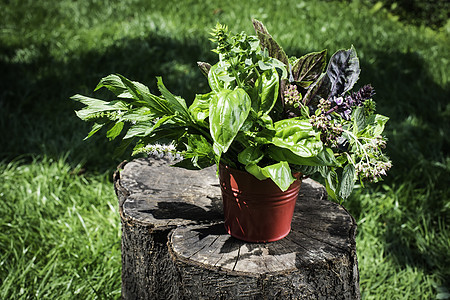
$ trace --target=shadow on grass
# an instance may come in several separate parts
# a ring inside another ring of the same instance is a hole
[[[41,155],[57,157],[69,152],[68,163],[75,164],[83,163],[88,170],[103,172],[114,168],[123,158],[115,158],[111,155],[118,143],[109,143],[104,136],[94,137],[86,141],[82,141],[89,131],[89,125],[77,118],[74,111],[82,106],[68,98],[77,93],[105,99],[110,95],[102,91],[92,93],[100,78],[113,73],[119,73],[132,80],[138,81],[148,85],[153,92],[157,93],[155,76],[162,76],[166,85],[173,93],[184,97],[188,103],[192,101],[195,92],[207,91],[207,81],[196,66],[196,61],[214,59],[207,41],[203,41],[203,45],[187,41],[178,41],[156,35],[152,35],[144,39],[121,40],[115,45],[100,52],[86,52],[79,55],[73,54],[64,62],[55,60],[45,45],[32,46],[27,52],[22,49],[0,46],[0,67],[3,71],[0,76],[0,142],[3,146],[0,152],[0,160],[9,160],[20,156]]]

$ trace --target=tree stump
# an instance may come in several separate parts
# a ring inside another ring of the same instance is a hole
[[[243,242],[228,235],[224,230],[221,195],[215,168],[194,171],[171,167],[167,161],[148,158],[121,164],[114,176],[114,184],[118,198],[122,225],[122,299],[360,299],[359,284],[355,239],[356,223],[352,216],[341,206],[327,200],[326,192],[323,186],[310,179],[303,180],[292,223],[292,230],[287,237],[279,241],[265,244]]]

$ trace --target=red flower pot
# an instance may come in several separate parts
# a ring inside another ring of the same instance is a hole
[[[250,173],[233,169],[219,164],[219,176],[222,194],[224,210],[225,226],[228,233],[232,236],[239,239],[250,242],[270,242],[280,240],[289,234],[291,227],[291,222],[296,202],[301,184],[300,173],[293,174],[297,179],[284,193],[271,179],[259,180]]]

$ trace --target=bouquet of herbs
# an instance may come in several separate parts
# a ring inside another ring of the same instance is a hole
[[[355,49],[341,50],[333,54],[327,65],[326,50],[307,54],[299,58],[288,56],[260,21],[252,20],[257,36],[251,36],[241,33],[232,35],[226,26],[218,24],[212,31],[212,40],[218,45],[213,51],[218,54],[218,62],[213,65],[206,63],[197,63],[207,78],[211,91],[205,94],[198,94],[189,107],[181,97],[172,94],[165,86],[161,78],[157,77],[157,85],[161,95],[153,95],[145,85],[130,80],[120,75],[109,75],[101,80],[95,90],[106,88],[116,96],[113,101],[105,101],[75,94],[72,99],[82,103],[86,106],[75,113],[83,120],[95,122],[87,138],[106,126],[106,135],[109,139],[122,138],[121,151],[133,144],[133,154],[163,151],[175,154],[182,158],[175,166],[190,168],[203,168],[220,163],[238,169],[245,170],[261,180],[271,178],[282,190],[286,190],[295,179],[291,173],[300,172],[306,176],[318,173],[323,177],[330,198],[341,201],[349,196],[357,182],[378,181],[392,165],[383,152],[386,142],[382,134],[388,118],[375,113],[374,88],[368,84],[355,91],[351,91],[360,74],[359,61]]]

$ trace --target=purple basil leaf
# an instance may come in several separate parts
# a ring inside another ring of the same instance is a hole
[[[265,27],[259,20],[253,19],[252,22],[258,38],[260,42],[261,48],[262,50],[267,49],[269,56],[277,59],[283,63],[288,67],[288,57],[282,48],[274,39],[269,33]]]
[[[326,54],[326,50],[322,50],[324,51],[310,53],[298,59],[292,69],[292,74],[295,82],[309,81],[314,82],[322,73],[326,65],[326,59],[325,61]]]
[[[340,50],[335,53],[331,58],[327,70],[327,76],[330,80],[331,86],[329,97],[340,95],[350,90],[354,85],[358,79],[360,74],[359,61],[355,50],[352,46],[352,48],[348,50]]]
[[[211,70],[211,65],[209,63],[203,62],[197,62],[197,64],[203,75],[204,74],[207,78],[208,76],[210,68]]]
[[[303,97],[303,101],[304,105],[307,105],[317,96],[327,99],[328,98],[329,82],[328,78],[326,75],[326,73],[322,73],[315,82],[310,85],[306,93]]]

